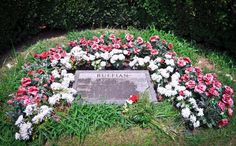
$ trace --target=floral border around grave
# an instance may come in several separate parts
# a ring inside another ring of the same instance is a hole
[[[77,40],[69,42],[68,47],[64,48],[58,46],[55,48],[51,48],[47,51],[34,55],[34,62],[25,64],[23,67],[27,74],[22,80],[18,90],[8,102],[15,110],[11,112],[11,116],[16,120],[15,123],[19,130],[15,135],[15,139],[26,140],[30,139],[33,133],[33,128],[41,123],[46,119],[56,117],[56,109],[62,106],[69,107],[75,99],[77,92],[72,87],[74,80],[74,72],[78,69],[104,70],[119,69],[148,69],[157,92],[159,99],[166,99],[171,101],[175,107],[179,109],[184,120],[187,126],[192,129],[202,126],[215,127],[222,127],[228,124],[228,120],[233,114],[233,89],[228,86],[223,86],[221,82],[217,80],[216,74],[210,73],[204,74],[199,67],[192,66],[191,61],[188,57],[177,57],[172,44],[160,39],[157,35],[150,37],[149,41],[144,41],[142,37],[133,38],[135,37],[128,33],[123,40],[113,34],[106,34],[99,37],[95,36],[91,39],[81,38]],[[134,102],[130,98],[127,102],[132,104]]]

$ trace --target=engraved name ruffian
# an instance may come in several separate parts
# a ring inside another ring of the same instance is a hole
[[[124,73],[97,73],[96,77],[99,78],[129,78],[131,75]]]

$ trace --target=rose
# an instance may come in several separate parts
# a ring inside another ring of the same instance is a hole
[[[38,89],[36,86],[31,86],[28,88],[28,92],[33,95],[36,96],[39,90]]]
[[[185,83],[185,84],[187,88],[192,89],[196,86],[196,85],[195,81],[191,80]]]
[[[151,41],[149,42],[155,42],[160,39],[159,36],[155,35],[156,36],[151,36],[149,40]]]
[[[223,112],[225,109],[225,105],[222,101],[218,101],[218,105]]]
[[[42,52],[40,55],[41,60],[42,59],[46,59],[49,55],[49,52]]]
[[[143,42],[143,39],[140,37],[137,38],[137,42],[139,45],[143,44],[144,40]]]
[[[226,119],[221,119],[218,123],[219,128],[226,126],[228,123],[228,119],[224,118]]]
[[[206,86],[203,84],[198,84],[196,87],[195,85],[194,92],[200,93],[200,94],[204,92],[206,90]]]
[[[169,49],[172,49],[173,48],[173,44],[171,43],[169,43],[168,46]]]
[[[31,79],[29,78],[24,77],[23,79],[22,77],[21,84],[24,88],[25,87],[31,84]]]
[[[125,37],[128,42],[132,41],[134,38],[134,36],[130,34],[126,34]]]

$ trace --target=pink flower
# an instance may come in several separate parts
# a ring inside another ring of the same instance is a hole
[[[233,95],[234,92],[233,89],[228,86],[223,87],[226,89],[223,91],[224,94]]]
[[[75,39],[75,41],[71,41],[69,42],[69,46],[74,47],[78,45],[78,43]]]
[[[172,49],[173,48],[173,44],[171,43],[169,43],[168,46],[169,49]]]
[[[162,40],[162,44],[165,45],[166,43],[166,41],[164,40]]]
[[[231,117],[233,116],[233,109],[232,108],[228,108],[228,116]]]
[[[219,101],[218,100],[218,105],[221,109],[223,112],[225,109],[225,104],[223,102]]]
[[[155,42],[160,39],[159,36],[155,35],[156,36],[151,36],[149,40],[151,41],[149,42]]]
[[[116,38],[117,37],[113,34],[110,34],[109,39],[111,40],[115,40]]]
[[[204,82],[205,80],[206,85],[211,85],[214,79],[214,76],[211,74],[209,73],[204,76],[203,77]]]
[[[195,85],[194,92],[200,93],[200,94],[204,92],[206,90],[206,86],[203,84],[198,84],[196,87]]]
[[[183,67],[187,65],[187,63],[184,59],[180,58],[177,60],[177,66],[179,67]]]
[[[137,38],[137,42],[139,45],[143,44],[144,40],[143,42],[143,39],[140,37]]]
[[[98,37],[94,36],[93,39],[94,43],[98,44],[100,41],[100,39]]]
[[[139,54],[140,50],[141,49],[135,48],[134,50],[134,54]]]
[[[208,93],[211,95],[218,97],[219,95],[218,91],[213,87],[212,86],[209,90],[208,88]]]
[[[213,81],[213,87],[217,88],[218,89],[222,87],[222,86],[221,82],[217,81]]]
[[[36,86],[31,86],[28,88],[28,92],[33,95],[36,96],[39,90],[38,89]]]
[[[203,75],[201,74],[199,74],[197,78],[197,80],[199,83],[203,83]]]
[[[40,54],[34,54],[34,58],[39,59],[40,58]]]
[[[31,103],[31,102],[30,98],[25,98],[24,101],[23,105],[26,106]]]
[[[83,46],[87,46],[88,44],[86,38],[81,38],[79,41],[79,43]]]
[[[227,101],[227,105],[230,107],[232,107],[234,103],[233,99],[231,98],[230,97]]]
[[[196,82],[192,80],[189,81],[185,83],[185,84],[187,88],[191,89],[195,88],[196,84]]]
[[[228,123],[228,119],[225,118],[225,119],[220,120],[218,123],[219,128],[226,126]]]
[[[117,49],[118,49],[122,46],[120,44],[116,43],[112,45],[114,46],[113,47]]]
[[[7,103],[9,104],[13,104],[13,100],[8,100]]]
[[[24,88],[25,87],[31,84],[31,79],[29,78],[24,77],[23,79],[22,77],[21,84]]]
[[[93,50],[97,50],[99,47],[99,45],[95,43],[93,44],[91,45],[93,46],[91,46]]]
[[[232,107],[234,103],[233,98],[232,100],[231,95],[225,94],[223,94],[222,99],[222,101],[230,107]]]
[[[18,96],[26,94],[26,90],[23,86],[19,86],[18,89],[17,94],[16,92],[17,96]]]
[[[154,49],[151,50],[151,55],[157,55],[158,54],[158,50]]]
[[[196,71],[198,75],[201,74],[202,74],[202,72],[201,68],[197,67],[195,67],[195,71]]]
[[[134,38],[134,36],[130,34],[126,34],[125,37],[128,42],[133,40]]]
[[[146,44],[146,48],[149,50],[151,50],[153,48],[151,44],[152,43],[147,42]]]
[[[183,74],[185,75],[181,76],[181,81],[182,79],[185,83],[186,82],[190,80],[190,78],[188,74]]]
[[[133,42],[131,41],[129,42],[128,43],[128,47],[133,47]]]

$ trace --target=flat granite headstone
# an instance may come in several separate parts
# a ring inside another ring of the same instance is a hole
[[[77,90],[79,95],[81,95],[82,100],[86,101],[90,103],[109,103],[124,104],[127,99],[128,99],[130,95],[138,95],[139,93],[146,92],[149,94],[150,100],[151,102],[157,101],[155,92],[153,88],[153,86],[151,82],[149,72],[146,70],[105,70],[101,71],[81,70],[77,70],[75,74],[75,81],[73,85],[73,88]]]

